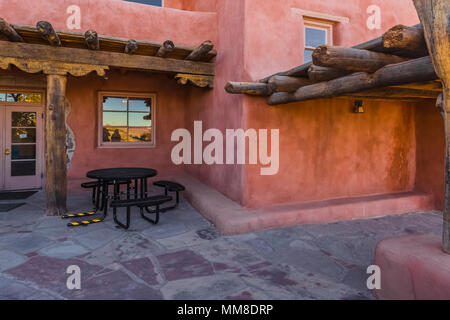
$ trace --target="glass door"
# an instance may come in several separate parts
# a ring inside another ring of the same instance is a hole
[[[5,189],[10,190],[36,188],[40,188],[42,185],[42,131],[42,109],[38,107],[6,106],[6,110],[4,119],[5,127],[3,148],[4,170],[4,181]]]

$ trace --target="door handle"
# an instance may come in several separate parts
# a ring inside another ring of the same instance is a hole
[[[8,148],[6,148],[5,151],[5,155],[10,155],[11,153],[10,149]]]

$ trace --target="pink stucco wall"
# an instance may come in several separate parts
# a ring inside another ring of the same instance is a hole
[[[195,46],[206,40],[216,41],[216,14],[212,12],[195,12],[178,10],[170,8],[152,6],[118,0],[47,0],[43,1],[27,0],[0,0],[0,11],[2,17],[11,23],[35,26],[38,21],[43,20],[50,21],[55,29],[80,32],[84,32],[89,29],[94,29],[100,34],[139,40],[164,41],[170,39],[176,44]],[[81,10],[81,29],[68,30],[66,23],[67,19],[70,15],[65,12],[70,5],[78,5]]]
[[[186,89],[177,85],[175,81],[167,81],[167,76],[132,72],[123,75],[117,71],[109,72],[108,81],[95,75],[81,78],[70,77],[67,86],[67,97],[71,105],[71,111],[66,123],[74,132],[76,140],[76,150],[72,159],[68,179],[76,179],[85,178],[86,172],[98,168],[132,166],[141,166],[154,168],[163,174],[170,174],[183,168],[177,167],[170,161],[171,145],[170,139],[172,131],[184,126]],[[156,143],[156,147],[145,149],[135,148],[125,149],[97,148],[98,118],[98,91],[157,93],[155,119],[153,120]]]
[[[293,67],[303,62],[303,18],[291,8],[301,9],[350,18],[350,23],[335,23],[333,40],[335,45],[350,46],[379,36],[391,26],[401,23],[410,25],[418,23],[418,18],[411,1],[361,1],[347,0],[336,2],[324,1],[268,0],[264,1],[247,0],[237,2],[217,1],[219,55],[217,61],[216,91],[209,93],[191,90],[191,102],[194,112],[190,113],[188,125],[194,120],[203,120],[204,128],[256,128],[280,129],[280,170],[276,176],[260,176],[258,166],[194,166],[186,169],[208,184],[247,207],[263,207],[279,203],[312,201],[348,197],[417,190],[440,193],[443,186],[437,183],[430,187],[431,181],[423,178],[416,184],[416,158],[422,159],[423,154],[417,155],[415,123],[417,105],[413,103],[365,101],[366,113],[361,115],[351,114],[351,100],[333,99],[319,100],[279,107],[268,107],[262,98],[226,95],[220,90],[228,80],[241,81],[254,81],[273,73]],[[381,29],[369,30],[366,26],[366,21],[369,16],[365,9],[374,4],[381,8]],[[425,165],[432,170],[440,170],[442,163],[438,160]]]
[[[223,88],[227,81],[254,81],[273,73],[291,68],[303,63],[303,19],[293,8],[301,9],[350,18],[348,23],[334,24],[334,45],[350,46],[379,36],[391,26],[401,23],[409,25],[419,22],[411,0],[307,0],[165,0],[165,9],[115,0],[34,1],[28,0],[0,0],[0,10],[4,18],[13,23],[33,25],[39,20],[50,20],[56,28],[66,30],[66,8],[72,4],[80,5],[82,16],[81,31],[92,29],[106,35],[145,40],[162,41],[170,39],[179,44],[194,46],[207,39],[214,41],[217,50],[215,88],[211,90],[179,86],[165,76],[134,73],[123,74],[112,72],[107,81],[93,76],[79,79],[70,78],[68,84],[68,96],[73,108],[67,122],[75,131],[77,147],[69,174],[72,179],[83,177],[86,171],[94,168],[129,165],[152,166],[163,172],[183,169],[232,199],[247,207],[264,207],[282,203],[301,202],[415,190],[436,194],[435,204],[438,209],[442,200],[442,179],[434,179],[443,169],[443,135],[433,103],[410,103],[365,101],[366,114],[354,114],[350,112],[352,100],[328,99],[297,103],[279,107],[269,107],[262,98],[226,94]],[[238,128],[280,129],[280,170],[276,176],[260,176],[259,166],[221,165],[193,165],[178,167],[171,165],[170,152],[175,143],[170,142],[171,131],[182,126],[192,130],[194,120],[203,120],[203,129],[216,128],[221,130]],[[153,149],[130,149],[125,153],[120,149],[96,149],[97,97],[98,90],[112,90],[154,92],[158,93],[157,120],[157,147]],[[381,29],[369,30],[365,24],[369,14],[365,11],[370,4],[381,8]]]

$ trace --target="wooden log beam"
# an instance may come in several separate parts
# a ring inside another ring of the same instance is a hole
[[[211,41],[207,40],[208,41],[205,41],[198,47],[187,56],[185,60],[194,61],[199,61],[203,60],[207,58],[208,54],[214,47],[213,43]]]
[[[286,76],[274,76],[269,80],[268,84],[272,89],[275,92],[293,92],[297,90],[299,88],[308,85],[312,84],[312,83],[309,79]]]
[[[46,125],[45,138],[46,144],[46,214],[52,216],[58,216],[64,214],[67,210],[66,206],[67,192],[66,163],[66,135],[65,112],[65,99],[66,83],[67,79],[66,76],[56,75],[47,75],[47,101],[45,121]]]
[[[446,139],[446,148],[445,169],[444,173],[445,177],[445,187],[443,215],[443,250],[450,255],[450,56],[449,52],[450,46],[450,1],[446,0],[413,0],[424,30],[425,39],[435,70],[443,85],[443,95],[438,101],[438,108],[440,108],[444,123],[444,128]]]
[[[168,40],[163,43],[163,44],[159,49],[156,54],[157,57],[161,57],[162,58],[166,57],[169,53],[173,52],[175,48],[175,46],[173,42],[169,40]]]
[[[428,53],[426,44],[424,36],[424,31],[422,25],[419,25],[410,27],[402,25],[397,25],[385,32],[382,37],[383,41],[383,46],[386,48],[393,48],[402,49],[417,50],[424,54]]]
[[[94,30],[89,30],[85,32],[85,40],[87,47],[91,50],[99,50],[100,48],[100,44],[98,35],[96,31]]]
[[[139,46],[137,41],[132,39],[126,43],[124,52],[127,54],[134,54],[138,50]]]
[[[0,33],[6,37],[9,41],[14,42],[24,42],[23,38],[19,35],[13,27],[2,18],[0,18]]]
[[[320,46],[314,50],[312,57],[314,65],[333,68],[355,72],[374,72],[383,67],[390,64],[396,64],[408,60],[408,59],[392,55],[365,50],[350,48],[335,46]]]
[[[228,82],[225,87],[226,91],[231,94],[244,94],[258,96],[269,96],[273,91],[271,87],[268,84],[255,82]]]
[[[372,89],[421,81],[429,81],[437,79],[430,57],[425,57],[396,64],[387,65],[372,74],[366,73],[355,73],[344,77],[299,88],[295,93],[273,93],[268,100],[268,105],[273,105],[284,104],[297,101],[301,101],[319,98],[329,98]]]
[[[36,28],[42,37],[44,39],[49,42],[52,46],[61,46],[61,42],[57,34],[50,23],[46,21],[39,21],[36,26]]]
[[[342,70],[333,68],[323,67],[314,65],[310,65],[312,66],[308,69],[308,78],[313,82],[318,82],[327,81],[338,78],[344,76],[345,76],[351,73],[350,71]]]
[[[259,80],[260,83],[268,83],[269,80],[274,76],[281,76],[302,77],[308,77],[308,70],[312,65],[312,61],[308,63],[304,64],[291,69],[287,71],[277,73],[269,76],[263,79]]]
[[[132,55],[121,53],[101,51],[91,51],[84,49],[62,47],[56,48],[45,45],[0,41],[0,57],[10,57],[14,58],[46,60],[50,62],[55,61],[66,63],[96,65],[136,70],[159,72],[184,73],[191,74],[214,75],[214,64],[205,62],[197,62],[173,59],[166,58],[166,59],[152,56]]]

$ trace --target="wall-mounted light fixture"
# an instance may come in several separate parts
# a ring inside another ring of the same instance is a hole
[[[365,113],[365,109],[363,105],[363,101],[361,100],[355,100],[354,103],[353,112],[356,113]]]

